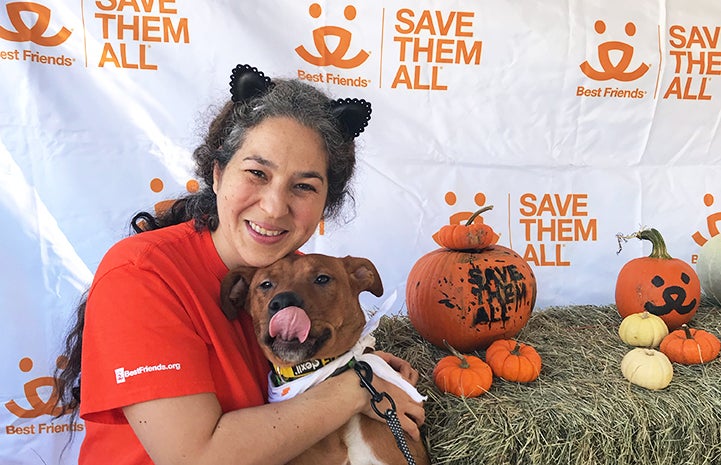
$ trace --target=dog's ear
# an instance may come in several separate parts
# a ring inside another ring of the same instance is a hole
[[[375,266],[369,259],[347,256],[342,259],[349,276],[351,283],[358,294],[363,291],[369,291],[375,296],[380,297],[383,293],[383,287],[381,279]]]
[[[220,293],[220,305],[223,312],[228,319],[232,320],[237,318],[239,310],[245,308],[245,302],[249,287],[256,269],[252,267],[238,267],[229,271],[224,278],[221,284]]]

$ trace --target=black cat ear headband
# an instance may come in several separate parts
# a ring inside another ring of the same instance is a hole
[[[364,99],[350,98],[331,100],[330,111],[337,120],[341,131],[348,141],[356,137],[367,127],[371,114],[371,104]],[[245,102],[262,95],[274,87],[274,83],[264,73],[256,68],[246,64],[239,65],[232,70],[230,85],[231,98],[234,103]]]

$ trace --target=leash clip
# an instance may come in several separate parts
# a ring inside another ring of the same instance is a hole
[[[391,417],[390,412],[396,412],[396,407],[395,402],[389,394],[385,392],[379,392],[372,386],[373,373],[371,367],[367,362],[356,360],[353,365],[353,369],[359,377],[361,386],[368,390],[371,395],[371,406],[377,415],[387,421]],[[390,408],[384,412],[381,412],[377,405],[385,399],[390,403]]]
[[[398,447],[406,459],[409,465],[416,465],[405,440],[401,426],[396,413],[396,406],[394,401],[390,395],[386,392],[379,392],[372,386],[373,372],[371,366],[366,362],[353,359],[348,363],[354,370],[360,379],[360,385],[366,389],[371,395],[371,407],[377,415],[386,421],[394,437]],[[381,412],[377,405],[384,399],[387,399],[391,406],[385,412]]]

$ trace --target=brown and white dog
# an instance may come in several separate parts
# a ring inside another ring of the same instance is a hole
[[[383,292],[382,282],[373,263],[366,258],[349,257],[339,258],[318,254],[288,256],[264,268],[240,267],[230,270],[221,285],[221,306],[228,319],[235,319],[239,311],[248,311],[252,317],[255,333],[266,356],[276,369],[270,376],[271,401],[283,399],[293,383],[312,384],[318,368],[322,370],[335,369],[334,365],[346,363],[352,352],[363,349],[362,334],[366,325],[366,318],[358,299],[360,292],[369,291],[379,297]],[[400,450],[388,425],[358,413],[345,425],[309,449],[290,463],[294,465],[404,465],[408,462]],[[424,445],[405,435],[405,439],[417,465],[430,464]]]

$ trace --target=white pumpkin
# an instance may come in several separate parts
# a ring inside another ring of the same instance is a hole
[[[659,351],[647,348],[635,348],[628,352],[623,358],[621,362],[621,370],[624,377],[632,383],[645,388],[653,390],[658,390],[663,389],[669,385],[673,376],[673,368],[672,364],[666,355]]]
[[[696,271],[700,281],[702,291],[708,297],[717,304],[721,306],[721,233],[710,239],[701,247],[696,264]]]
[[[669,333],[668,327],[662,318],[647,311],[639,313],[634,313],[627,316],[623,319],[618,329],[619,337],[627,344],[637,347],[649,347],[654,348],[659,346],[661,342]]]

